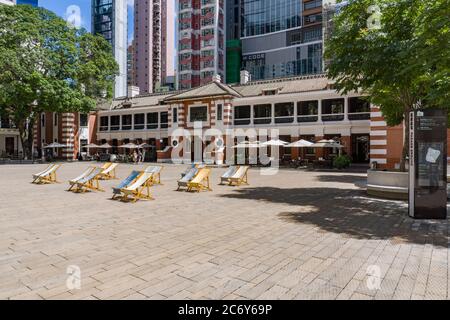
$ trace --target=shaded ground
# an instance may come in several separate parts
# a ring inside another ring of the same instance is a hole
[[[142,201],[135,204],[110,201],[111,189],[118,181],[104,181],[100,183],[106,191],[75,194],[65,191],[68,186],[66,181],[79,175],[90,163],[63,164],[59,172],[60,184],[38,186],[30,184],[32,173],[42,170],[46,165],[0,166],[0,299],[308,299],[397,299],[449,298],[448,221],[415,221],[407,217],[406,203],[369,198],[363,190],[365,174],[338,172],[307,172],[299,170],[282,170],[275,176],[264,176],[256,169],[252,169],[249,176],[250,186],[234,187],[216,185],[225,169],[213,169],[211,184],[214,191],[197,194],[176,191],[176,181],[187,166],[166,165],[162,174],[163,185],[152,188],[155,201]],[[67,271],[72,265],[81,269],[81,288],[69,290],[66,284],[68,277]],[[118,176],[122,178],[137,166],[119,165]],[[377,287],[367,285],[380,282]]]

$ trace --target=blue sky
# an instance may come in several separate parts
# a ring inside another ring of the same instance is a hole
[[[90,31],[91,29],[91,0],[39,0],[39,6],[43,7],[54,12],[58,15],[64,18],[66,17],[66,13],[68,8],[73,5],[80,7],[81,21],[81,26]],[[130,42],[133,37],[133,0],[128,0],[128,36]]]

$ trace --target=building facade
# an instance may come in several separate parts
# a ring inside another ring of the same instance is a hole
[[[152,93],[159,87],[163,87],[174,81],[172,79],[175,75],[175,10],[175,0],[135,0],[134,5],[134,46],[135,50],[134,63],[134,86],[140,87],[140,92],[144,94],[148,93]]]
[[[135,64],[134,66],[135,56],[134,41],[132,41],[132,43],[128,46],[127,51],[127,86],[130,87],[130,86],[134,86],[135,80]]]
[[[114,57],[119,66],[119,75],[115,78],[114,95],[116,97],[121,97],[127,95],[127,19],[127,0],[92,0],[92,33],[102,35],[112,46]]]
[[[323,69],[322,58],[323,54],[322,19],[322,0],[241,0],[241,18],[242,68],[249,71],[253,80],[260,80],[322,73]]]
[[[38,5],[38,0],[18,0],[16,1],[18,5],[23,4],[31,5],[35,7],[38,7],[39,3]]]
[[[177,65],[178,88],[182,90],[197,87],[211,82],[214,76],[220,76],[223,82],[226,80],[225,75],[226,66],[225,31],[225,0],[179,0],[177,10],[178,16],[178,36]]]
[[[110,108],[98,112],[97,127],[97,143],[109,143],[116,148],[121,145],[129,142],[150,144],[158,147],[158,161],[171,161],[170,154],[175,145],[184,139],[178,136],[180,129],[186,130],[193,134],[197,130],[205,131],[211,129],[216,129],[225,132],[224,141],[234,139],[233,133],[253,129],[269,133],[275,129],[281,140],[292,142],[302,139],[313,141],[325,139],[338,139],[344,147],[344,152],[352,157],[355,163],[369,163],[371,156],[371,106],[360,94],[356,93],[343,96],[337,93],[328,79],[322,75],[312,77],[294,78],[272,81],[258,81],[229,86],[216,80],[200,87],[168,94],[156,94],[137,97],[133,99],[116,99]],[[306,148],[283,148],[283,157],[308,159],[313,160],[323,156],[323,150]],[[188,153],[187,158],[194,158],[194,143],[191,149],[182,151]],[[205,150],[209,142],[202,142],[200,153]]]

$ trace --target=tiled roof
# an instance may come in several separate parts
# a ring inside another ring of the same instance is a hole
[[[230,96],[241,97],[240,93],[235,90],[231,87],[227,85],[214,81],[206,85],[188,90],[180,93],[179,94],[175,94],[165,99],[165,101],[170,101],[205,97],[222,96],[227,96],[232,95]]]
[[[253,81],[243,85],[238,84],[234,85],[228,85],[214,81],[206,85],[188,90],[140,95],[131,99],[126,97],[114,99],[111,103],[105,103],[101,104],[96,108],[99,110],[109,110],[120,109],[125,107],[132,108],[151,106],[156,106],[174,101],[210,97],[225,96],[244,97],[261,96],[263,91],[272,90],[277,90],[277,94],[284,94],[326,90],[333,82],[324,75],[314,75],[310,76],[278,79],[262,81]]]
[[[261,95],[264,90],[274,90],[278,89],[278,94],[296,93],[303,92],[323,90],[327,89],[327,88],[331,82],[325,75],[318,75],[316,76],[300,77],[279,79],[275,80],[261,81],[250,82],[244,85],[233,85],[232,88],[239,92],[242,96],[246,97],[257,96]]]

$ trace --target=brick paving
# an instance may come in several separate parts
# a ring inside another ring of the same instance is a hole
[[[66,191],[67,181],[82,172],[88,163],[63,164],[59,172],[60,184],[38,186],[30,184],[32,173],[40,171],[46,165],[0,165],[0,299],[448,299],[450,290],[448,237],[449,225],[447,221],[415,221],[407,217],[406,202],[375,199],[367,196],[364,189],[365,174],[282,170],[275,176],[260,175],[258,169],[252,169],[249,176],[250,186],[242,187],[217,186],[219,176],[225,169],[213,169],[212,182],[213,191],[196,194],[175,191],[177,179],[186,166],[166,165],[162,175],[163,185],[152,188],[155,201],[141,201],[135,204],[109,200],[111,187],[118,181],[105,181],[100,184],[108,191],[74,194]],[[81,288],[70,290],[66,287],[67,266],[78,266],[81,271]],[[123,178],[137,166],[120,164],[117,175]]]

